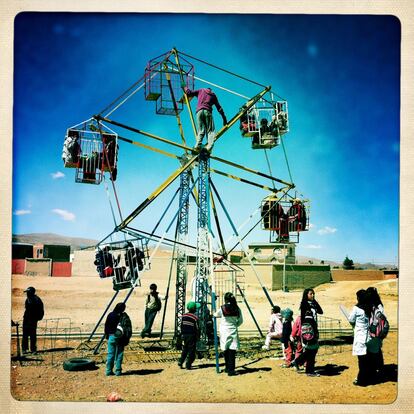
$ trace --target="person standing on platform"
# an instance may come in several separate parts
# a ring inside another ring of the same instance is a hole
[[[215,106],[222,117],[223,125],[227,125],[227,119],[215,93],[209,88],[203,88],[193,91],[186,87],[183,89],[188,97],[196,96],[198,100],[196,109],[198,128],[197,140],[194,149],[200,150],[204,136],[207,136],[208,143],[206,147],[207,151],[211,151],[215,140],[215,127],[212,113],[213,111],[213,106]]]

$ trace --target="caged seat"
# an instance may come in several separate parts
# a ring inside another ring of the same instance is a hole
[[[242,136],[252,138],[252,149],[270,149],[280,144],[280,136],[288,132],[288,126],[287,101],[268,102],[263,100],[251,108],[240,117],[240,128]],[[245,107],[241,107],[241,111],[245,110]]]
[[[132,241],[111,243],[102,247],[98,246],[95,252],[95,266],[100,278],[112,278],[113,286],[113,290],[121,290],[130,288],[133,286],[140,286],[140,275],[146,265],[149,269],[148,256],[148,240],[144,239],[138,239]]]
[[[309,230],[308,200],[301,200],[297,198],[290,200],[280,200],[277,196],[272,194],[264,199],[261,206],[262,228],[276,233],[279,241],[289,240],[290,234],[296,234],[298,237],[299,232]]]
[[[149,61],[145,70],[144,80],[145,92],[145,99],[149,101],[156,101],[156,113],[163,115],[174,115],[181,112],[183,108],[184,98],[183,85],[193,90],[194,86],[194,66],[181,57],[180,67],[174,62],[170,61],[164,54],[162,57],[156,58]]]
[[[77,183],[98,184],[102,182],[104,172],[110,172],[113,180],[116,180],[118,149],[117,134],[106,131],[100,131],[92,124],[88,126],[85,122],[80,129],[72,128],[68,129],[65,138],[62,154],[65,168],[76,168],[75,180]]]

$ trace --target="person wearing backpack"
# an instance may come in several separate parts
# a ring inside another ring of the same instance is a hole
[[[366,386],[372,384],[372,370],[371,357],[367,348],[367,344],[370,340],[369,331],[369,320],[371,309],[368,300],[367,292],[363,289],[361,289],[356,292],[357,302],[347,319],[354,328],[354,336],[352,354],[353,355],[358,357],[358,367],[359,369],[357,377],[354,381],[353,384],[357,386]]]
[[[145,325],[141,333],[141,338],[147,337],[151,337],[151,332],[154,321],[157,314],[161,309],[162,305],[161,301],[161,297],[157,291],[157,285],[153,283],[150,286],[150,290],[147,297],[145,308]]]
[[[25,301],[25,311],[23,317],[23,327],[22,350],[23,355],[28,352],[29,344],[29,337],[30,339],[30,350],[33,354],[37,352],[37,327],[38,321],[42,320],[44,315],[44,306],[42,301],[39,296],[35,295],[36,289],[30,285],[24,292],[26,293],[27,297]]]
[[[293,366],[298,373],[300,370],[300,365],[305,365],[305,372],[307,376],[314,377],[319,377],[320,375],[315,370],[315,361],[317,352],[319,347],[318,338],[318,332],[316,322],[312,313],[309,309],[305,314],[304,319],[301,318],[301,335],[302,353],[291,362],[291,366]]]
[[[309,288],[304,290],[301,303],[299,308],[300,310],[301,332],[301,342],[303,351],[291,364],[298,371],[301,364],[306,364],[306,374],[311,377],[319,377],[320,375],[314,370],[316,356],[319,346],[318,340],[319,338],[319,334],[317,320],[317,314],[323,314],[323,310],[315,298],[315,293],[313,289]]]
[[[105,336],[108,342],[107,351],[106,372],[106,376],[117,375],[115,376],[120,376],[122,372],[122,365],[125,346],[128,344],[132,335],[132,326],[131,321],[128,315],[125,311],[126,307],[125,303],[121,302],[116,305],[113,311],[108,314],[105,324]],[[115,374],[113,370],[115,364]]]
[[[238,331],[238,327],[243,323],[243,317],[240,308],[238,307],[236,297],[230,292],[226,292],[224,296],[224,303],[214,315],[217,318],[222,318],[220,324],[219,333],[220,331],[220,347],[223,352],[225,361],[225,372],[227,372],[228,376],[233,376],[237,375],[235,368],[235,363],[236,353],[240,346]]]
[[[370,287],[366,289],[367,299],[371,310],[370,323],[370,341],[367,343],[368,351],[372,356],[373,363],[379,381],[383,375],[384,366],[384,362],[382,350],[382,343],[388,332],[389,326],[384,310],[383,304],[376,288],[374,287]]]

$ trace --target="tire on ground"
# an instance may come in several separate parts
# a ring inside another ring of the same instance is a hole
[[[96,368],[95,363],[93,360],[86,358],[71,358],[64,361],[63,366],[64,370],[69,371],[79,371],[90,370]]]

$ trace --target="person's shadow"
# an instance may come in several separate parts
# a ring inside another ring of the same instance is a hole
[[[322,376],[334,376],[341,375],[339,374],[350,367],[343,365],[341,365],[331,364],[327,364],[323,366],[319,366],[315,368],[315,371]]]
[[[126,371],[122,374],[123,376],[132,375],[148,375],[161,373],[164,370],[162,369],[135,369],[137,370],[132,370]]]
[[[398,381],[398,365],[396,364],[387,364],[389,365],[384,365],[381,376],[378,379],[377,383],[396,382]]]
[[[241,367],[236,367],[237,369],[237,375],[244,375],[253,373],[261,371],[270,371],[273,369],[270,367],[266,367],[250,368],[249,365],[251,365],[261,360],[263,358],[259,358],[255,360],[240,366]]]

